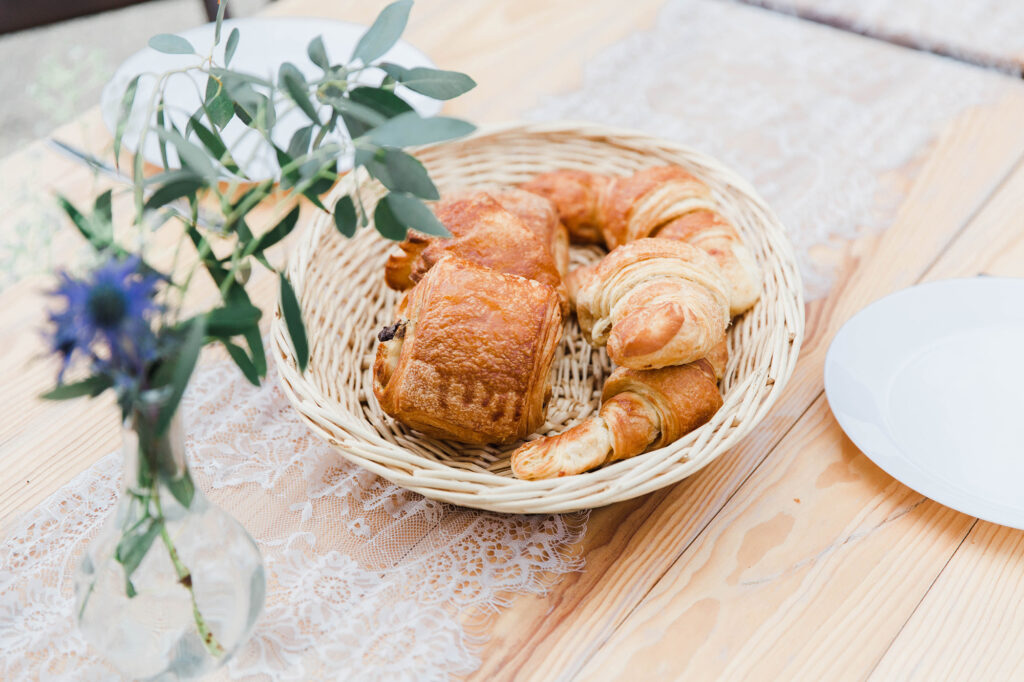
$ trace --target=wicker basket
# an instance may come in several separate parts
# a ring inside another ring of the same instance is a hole
[[[383,285],[383,263],[394,245],[367,228],[348,241],[335,231],[330,216],[320,215],[306,230],[291,257],[288,274],[295,287],[306,323],[311,355],[305,374],[298,371],[293,348],[278,311],[271,337],[284,390],[308,424],[350,460],[399,485],[435,499],[471,507],[511,513],[568,512],[636,497],[680,480],[706,466],[754,428],[776,400],[793,369],[803,334],[804,318],[800,279],[783,227],[749,184],[713,159],[682,146],[637,133],[588,124],[563,122],[495,127],[467,139],[425,148],[417,152],[442,193],[461,187],[499,187],[517,184],[545,171],[568,167],[622,175],[652,165],[671,163],[685,167],[710,185],[726,216],[737,226],[765,273],[761,301],[730,327],[728,369],[722,383],[724,405],[709,423],[667,447],[579,475],[529,482],[512,477],[508,458],[513,448],[478,447],[426,438],[382,413],[372,392],[372,364],[378,328],[391,322],[391,310],[399,296]],[[571,318],[556,357],[556,377],[547,420],[539,434],[559,433],[594,413],[600,405],[601,388],[612,367],[603,349],[590,348]],[[591,262],[602,254],[598,249],[573,249],[573,265]],[[384,190],[367,182],[362,189],[364,201]],[[335,189],[335,196],[353,190],[350,176]]]

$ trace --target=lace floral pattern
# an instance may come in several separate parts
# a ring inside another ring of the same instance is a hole
[[[307,429],[290,406],[272,375],[260,389],[248,385],[231,363],[221,360],[200,367],[183,407],[188,430],[186,443],[195,477],[214,501],[241,520],[263,551],[268,581],[267,605],[251,640],[228,665],[226,675],[238,679],[440,680],[475,670],[474,639],[463,627],[466,622],[493,612],[513,593],[542,593],[556,576],[581,567],[570,548],[583,534],[586,514],[510,516],[452,507],[405,491],[349,463]],[[0,679],[46,678],[109,679],[115,674],[83,640],[74,626],[71,576],[81,552],[117,502],[121,455],[112,453],[25,516],[0,547]]]
[[[860,37],[762,9],[711,0],[669,0],[652,29],[632,35],[598,55],[586,66],[582,88],[572,94],[549,97],[529,114],[534,119],[586,119],[639,130],[684,143],[719,158],[752,181],[787,226],[800,263],[808,299],[825,295],[830,283],[829,259],[820,255],[820,249],[857,236],[862,229],[883,229],[892,221],[904,192],[891,175],[915,161],[941,129],[960,111],[993,98],[1006,79],[1002,75]]]

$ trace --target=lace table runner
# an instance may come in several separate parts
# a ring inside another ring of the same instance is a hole
[[[638,130],[684,143],[716,157],[746,176],[778,213],[796,249],[808,298],[824,296],[830,284],[830,259],[821,250],[858,236],[861,230],[888,227],[904,195],[907,173],[897,174],[918,159],[943,126],[968,107],[989,101],[1012,80],[1000,74],[844,32],[766,10],[717,0],[670,0],[661,11],[653,29],[634,34],[601,53],[586,66],[582,87],[575,93],[547,98],[528,115],[534,119],[585,119]]]
[[[227,672],[232,678],[383,680],[438,680],[474,670],[479,664],[473,653],[474,635],[465,631],[466,623],[491,613],[515,593],[542,593],[555,577],[582,566],[571,547],[582,536],[587,514],[516,516],[474,511],[438,503],[408,492],[348,462],[306,428],[284,396],[273,373],[258,390],[246,382],[232,363],[223,360],[205,364],[197,371],[184,405],[188,454],[198,485],[246,526],[263,552],[268,578],[266,608],[248,645],[230,662]],[[24,517],[0,547],[0,679],[110,679],[114,673],[78,634],[73,621],[72,573],[82,551],[115,505],[120,477],[120,453],[107,456]]]
[[[425,500],[348,463],[301,424],[271,376],[261,389],[247,385],[232,364],[218,361],[201,366],[183,409],[189,427],[188,450],[198,483],[251,531],[265,555],[269,600],[251,641],[224,673],[232,678],[431,680],[469,672],[478,666],[473,650],[487,628],[469,628],[516,593],[540,593],[562,574],[583,565],[571,550],[584,531],[587,514],[509,516],[462,509]],[[581,90],[545,100],[530,114],[532,118],[586,118],[677,139],[719,157],[749,177],[781,215],[796,245],[810,295],[826,292],[830,271],[815,249],[890,223],[901,193],[890,179],[918,158],[941,127],[963,109],[992,97],[1003,77],[760,10],[712,0],[672,0],[660,14],[656,26],[605,50],[588,66]],[[0,679],[42,678],[109,679],[115,674],[79,636],[72,620],[71,574],[81,551],[115,504],[121,457],[108,456],[24,516],[0,546]]]

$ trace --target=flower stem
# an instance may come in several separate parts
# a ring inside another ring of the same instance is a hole
[[[208,626],[199,609],[193,587],[191,573],[181,560],[167,529],[162,512],[158,490],[154,487],[153,501],[160,520],[160,534],[176,572],[180,583],[188,590],[191,600],[194,619],[199,633],[205,647],[210,654],[216,657],[223,655],[225,651]]]
[[[90,581],[89,586],[78,613],[78,619],[81,620],[88,604],[90,598],[94,590],[96,583],[96,579],[94,578]]]

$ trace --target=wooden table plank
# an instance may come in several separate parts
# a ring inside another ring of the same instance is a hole
[[[460,70],[477,80],[477,88],[447,105],[446,111],[480,123],[496,123],[511,119],[536,105],[543,96],[568,89],[579,83],[585,63],[600,50],[635,31],[649,27],[664,0],[634,0],[626,12],[616,0],[565,0],[555,3],[544,0],[510,0],[480,3],[474,0],[416,0],[404,38],[430,56],[442,68]],[[318,16],[367,23],[387,1],[291,0],[270,5],[267,14]]]
[[[975,634],[968,622],[951,619],[937,643],[928,628],[940,612],[967,608],[954,597],[964,594],[960,581],[973,570],[974,544],[1017,547],[1017,530],[990,539],[980,527],[963,546],[964,555],[955,554],[976,520],[923,497],[884,474],[843,435],[822,396],[607,642],[580,672],[580,679],[613,679],[619,673],[658,666],[657,674],[729,679],[862,679],[873,669],[893,640],[897,640],[878,679],[904,679],[913,661],[928,661],[927,671],[949,673],[935,658],[980,662],[991,649],[970,646]],[[1010,229],[1024,210],[1024,166],[1019,166],[922,280],[992,271],[1024,275],[1024,231]],[[969,577],[975,591],[985,594],[982,585],[1012,571],[1015,555],[991,559],[988,573]],[[1001,604],[987,600],[993,622],[1010,618],[1017,605],[1012,600]],[[928,591],[948,561],[950,565],[935,597]],[[874,259],[849,288],[855,289],[874,269]],[[923,598],[929,606],[919,609],[908,631],[904,626]],[[679,641],[689,641],[688,655],[679,655]],[[1002,590],[1011,589],[1017,579],[1005,576]],[[997,675],[977,679],[1008,679],[1013,677]],[[1008,652],[1000,663],[1017,660]],[[962,658],[947,649],[965,649]]]
[[[1024,67],[1024,6],[1004,0],[974,0],[970,2],[949,2],[945,0],[903,0],[895,3],[888,0],[868,0],[860,2],[850,2],[843,0],[739,0],[746,3],[795,14],[805,18],[880,38],[887,41],[935,52],[981,65],[990,66],[1019,75]]]
[[[598,652],[637,603],[731,497],[736,490],[821,393],[824,356],[829,342],[843,322],[869,302],[917,280],[992,194],[1020,158],[1022,141],[1019,121],[1024,112],[1024,89],[1007,79],[1007,99],[997,105],[970,112],[953,123],[931,151],[894,225],[882,236],[865,237],[852,245],[846,254],[846,266],[829,298],[808,305],[807,336],[794,377],[776,408],[758,430],[721,459],[690,479],[646,498],[594,511],[581,552],[588,558],[584,574],[563,578],[548,597],[521,599],[489,625],[490,640],[482,655],[484,664],[472,679],[512,679],[521,677],[571,675],[583,669],[590,659],[605,660]],[[678,637],[670,637],[666,647],[678,647]],[[615,656],[627,658],[626,649],[616,649]]]
[[[880,662],[872,678],[878,680],[903,679],[1007,680],[1024,678],[1024,655],[1019,646],[1020,633],[1024,630],[1024,611],[1019,608],[1024,592],[1021,568],[1024,564],[1024,532],[982,521],[975,525]],[[966,232],[932,272],[935,276],[947,277],[955,274],[955,262],[965,263],[966,269],[993,275],[1021,277],[1024,273],[1024,214],[1021,206],[1024,195],[1024,168],[1019,168],[998,198],[985,207],[983,228]]]
[[[920,277],[937,258],[940,273],[948,244],[986,203],[1024,152],[1024,96],[1008,82],[1004,101],[959,117],[929,153],[901,215],[887,234],[861,239],[850,247],[833,295],[808,307],[808,336],[801,362],[784,398],[757,432],[707,470],[673,488],[594,512],[580,552],[586,554],[587,570],[559,581],[547,597],[526,597],[483,625],[491,640],[480,654],[484,664],[474,679],[546,678],[577,673],[641,672],[648,662],[701,664],[701,670],[725,671],[713,647],[722,630],[703,632],[711,609],[722,623],[749,607],[738,598],[745,587],[755,595],[749,606],[757,630],[735,629],[744,652],[763,652],[770,668],[788,665],[765,623],[811,622],[826,623],[817,634],[820,649],[800,648],[806,669],[826,669],[840,637],[869,618],[851,597],[834,617],[825,603],[843,584],[866,604],[877,604],[896,591],[895,607],[861,648],[844,654],[852,669],[881,652],[910,614],[972,520],[924,500],[886,478],[837,434],[820,394],[823,353],[839,325],[864,304]],[[534,105],[540,96],[573,87],[586,60],[604,46],[651,22],[659,1],[632,2],[628,13],[615,1],[473,3],[420,0],[414,10],[407,36],[444,67],[469,71],[482,85],[449,110],[484,123],[512,117]],[[42,319],[36,280],[28,280],[1,293],[0,342],[14,349],[0,357],[0,375],[10,387],[3,404],[15,417],[0,428],[0,525],[18,511],[30,507],[117,445],[117,426],[107,405],[86,401],[57,406],[31,401],[52,380],[52,367],[26,365],[37,349],[23,336]],[[81,175],[51,158],[15,156],[0,164],[0,178],[32,169],[51,179],[53,187],[84,197],[91,188]],[[383,3],[294,0],[272,6],[273,14],[313,14],[367,22]],[[654,598],[694,607],[658,630],[636,626],[654,607]],[[701,561],[724,570],[686,571]],[[257,300],[269,306],[274,292],[267,286]],[[778,578],[772,576],[805,559],[813,560]],[[744,580],[772,577],[762,585],[743,586]],[[790,492],[807,488],[814,494],[807,500]],[[758,657],[736,658],[737,671]],[[0,234],[12,224],[0,213]],[[857,570],[880,579],[869,584]]]
[[[872,680],[1016,680],[1024,677],[1024,652],[1019,645],[1020,634],[1024,628],[1024,611],[1019,606],[1024,596],[1024,583],[1020,576],[1020,568],[1024,561],[1024,533],[985,522],[980,522],[975,526],[872,674]]]

